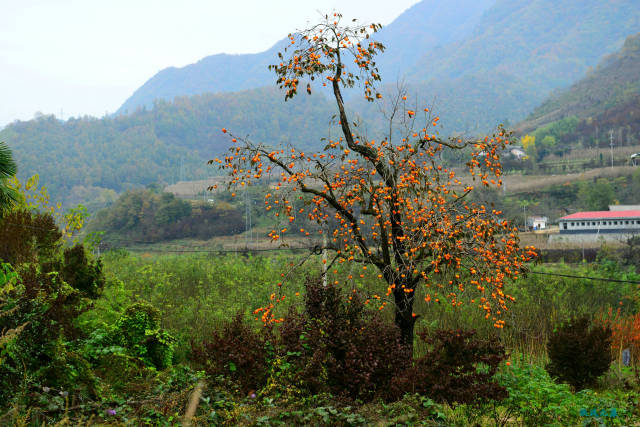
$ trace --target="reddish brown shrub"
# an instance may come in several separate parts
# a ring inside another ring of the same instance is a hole
[[[193,345],[193,360],[205,368],[209,375],[223,375],[237,383],[244,392],[262,389],[270,375],[277,377],[278,386],[285,390],[290,384],[296,390],[311,394],[325,392],[351,399],[369,400],[379,398],[390,400],[400,399],[406,393],[421,393],[441,402],[471,403],[489,399],[499,400],[506,397],[506,390],[491,380],[498,366],[506,357],[504,348],[495,340],[484,341],[475,338],[475,332],[459,331],[437,331],[433,338],[421,333],[421,337],[432,349],[422,357],[412,362],[408,350],[402,343],[399,329],[392,323],[383,321],[376,311],[368,309],[359,294],[355,291],[346,299],[340,288],[332,286],[323,287],[319,280],[309,280],[306,285],[305,307],[300,313],[292,308],[275,334],[269,329],[257,330],[244,323],[240,315],[212,335],[211,339],[204,343]]]
[[[392,395],[399,397],[404,393],[417,393],[425,395],[439,402],[471,404],[488,400],[500,400],[507,397],[506,389],[495,382],[493,378],[500,364],[507,356],[504,348],[497,339],[483,340],[475,338],[475,331],[453,330],[439,330],[431,337],[425,332],[418,334],[431,348],[424,356],[415,360],[413,366],[395,379],[392,389]]]
[[[550,362],[546,368],[550,375],[570,384],[576,389],[579,390],[593,384],[597,379],[609,369],[612,359],[611,348],[612,330],[607,326],[592,325],[588,317],[582,317],[572,320],[559,328],[550,338],[547,346]]]
[[[280,351],[298,371],[298,377],[310,393],[327,392],[351,398],[369,399],[386,394],[392,380],[410,361],[406,349],[401,343],[399,331],[395,325],[382,321],[376,312],[367,309],[358,293],[354,292],[349,299],[345,298],[339,288],[333,286],[323,287],[320,281],[310,280],[306,285],[305,309],[303,313],[290,312],[281,326],[279,338]]]
[[[201,343],[192,343],[192,350],[191,359],[203,368],[207,374],[212,376],[223,375],[233,381],[246,393],[252,390],[256,390],[262,387],[267,379],[268,367],[266,344],[269,334],[266,330],[259,331],[243,320],[243,313],[238,313],[234,319],[222,326],[222,328],[213,332],[211,338]]]

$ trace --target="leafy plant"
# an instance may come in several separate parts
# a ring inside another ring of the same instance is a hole
[[[570,384],[578,391],[594,383],[598,377],[605,373],[609,369],[612,359],[611,351],[612,337],[612,330],[607,326],[600,326],[592,323],[587,316],[579,318],[575,318],[558,328],[556,332],[552,334],[547,345],[550,362],[546,368],[550,375]]]
[[[512,366],[502,370],[496,375],[497,381],[508,391],[508,397],[499,403],[500,407],[494,406],[494,421],[501,426],[507,425],[514,417],[522,420],[523,425],[577,425],[589,421],[584,415],[596,410],[598,414],[604,410],[608,412],[613,408],[617,413],[617,418],[610,420],[616,425],[623,424],[629,414],[628,403],[621,399],[613,393],[597,394],[589,390],[584,390],[573,394],[568,384],[556,384],[542,366],[515,362]]]
[[[221,375],[231,379],[238,384],[244,393],[257,390],[264,386],[267,378],[268,367],[266,345],[268,338],[268,331],[260,333],[245,322],[241,313],[237,313],[234,319],[223,324],[219,330],[212,331],[211,336],[201,342],[192,342],[191,358],[197,365],[202,367],[208,375],[213,377]]]
[[[423,356],[415,360],[412,367],[404,374],[395,379],[394,388],[400,392],[417,393],[427,396],[438,402],[473,404],[489,400],[501,400],[507,397],[506,390],[495,381],[494,377],[500,364],[507,356],[504,348],[496,338],[485,340],[477,338],[475,331],[453,330],[438,330],[431,336],[426,332],[422,332],[418,335],[430,348]]]
[[[167,332],[160,328],[160,311],[148,303],[141,302],[129,306],[116,323],[113,334],[114,342],[128,350],[132,355],[141,359],[148,365],[159,369],[163,369],[171,365],[173,356],[175,339]]]
[[[61,249],[62,235],[50,213],[40,213],[20,208],[12,210],[0,220],[0,258],[7,260],[11,266],[2,263],[0,297],[0,407],[9,402],[29,401],[33,398],[32,391],[39,386],[60,388],[67,393],[74,392],[85,397],[95,395],[97,388],[96,380],[84,355],[77,351],[76,342],[84,337],[75,324],[77,317],[89,308],[93,297],[97,296],[104,281],[101,270],[97,267],[92,270],[92,292],[82,292],[67,282],[64,272],[71,268],[80,270],[95,267],[80,245],[73,249],[74,257],[64,256]]]

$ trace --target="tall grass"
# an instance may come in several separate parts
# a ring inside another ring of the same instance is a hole
[[[178,337],[185,349],[189,341],[203,339],[214,329],[240,311],[248,318],[254,318],[253,309],[269,303],[271,294],[279,290],[278,283],[284,281],[281,291],[288,297],[278,308],[277,315],[284,315],[290,306],[303,304],[305,279],[321,275],[322,267],[320,256],[312,256],[302,268],[292,269],[301,259],[300,254],[280,254],[276,256],[227,255],[217,256],[198,254],[165,255],[131,254],[124,252],[112,252],[103,257],[108,285],[92,311],[84,315],[84,321],[113,323],[128,304],[141,300],[147,301],[161,310],[163,327]],[[414,310],[419,316],[415,329],[475,329],[483,337],[498,335],[511,351],[544,358],[547,339],[555,326],[573,316],[598,314],[612,308],[627,313],[638,312],[637,285],[542,275],[534,273],[554,273],[640,281],[640,275],[620,267],[613,261],[575,265],[559,264],[535,266],[531,274],[509,285],[507,292],[517,298],[505,315],[506,325],[504,329],[495,329],[492,321],[484,319],[484,311],[469,301],[474,296],[468,295],[466,304],[455,308],[446,303],[425,302],[419,289]],[[384,299],[386,285],[377,276],[376,270],[346,263],[330,268],[327,280],[357,289],[371,298],[371,307],[376,310]],[[390,322],[393,318],[392,301],[382,313]],[[416,348],[419,355],[424,350],[418,340]],[[382,300],[375,299],[374,295],[382,296]]]

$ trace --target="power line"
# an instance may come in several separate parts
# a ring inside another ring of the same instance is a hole
[[[581,276],[564,274],[556,273],[540,272],[530,271],[529,273],[533,274],[544,275],[563,277],[581,279],[592,280],[605,281],[610,282],[625,283],[640,284],[640,281],[635,281],[625,280],[606,278],[597,277]]]
[[[165,249],[143,248],[117,247],[107,248],[113,250],[126,250],[134,252],[178,253],[217,253],[258,252],[289,251],[309,251],[316,252],[321,247],[316,245],[307,247],[286,247],[264,248],[254,248],[220,249],[180,249]],[[640,281],[626,280],[608,278],[584,276],[573,275],[557,273],[542,272],[530,271],[529,273],[534,274],[560,277],[589,280],[593,280],[618,283],[628,283],[640,285]],[[160,242],[140,241],[117,238],[112,238],[115,240],[126,243],[134,243],[155,244]],[[48,228],[33,226],[22,224],[9,223],[5,222],[4,224],[42,230],[49,230]]]
[[[178,246],[185,247],[185,245],[173,243],[164,243],[161,241],[150,241],[129,239],[118,237],[110,237],[104,242],[99,243],[109,249],[120,249],[136,251],[159,252],[192,252],[215,253],[231,253],[241,251],[258,251],[297,250],[314,250],[319,246],[299,247],[253,248],[245,247],[246,248],[228,249],[186,250],[174,250],[146,248],[118,247],[109,247],[109,242],[114,241],[124,244],[128,243],[147,244],[160,244],[172,246]],[[51,229],[43,227],[33,226],[25,224],[20,224],[5,222],[2,224],[38,230],[50,231]]]
[[[213,253],[217,254],[224,253],[253,252],[291,251],[314,251],[319,247],[288,247],[266,248],[249,248],[227,249],[208,249],[210,250],[192,249],[177,250],[169,249],[138,248],[120,247],[108,249],[114,250],[121,249],[136,252],[146,252],[169,253]]]

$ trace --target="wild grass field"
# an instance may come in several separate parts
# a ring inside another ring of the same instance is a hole
[[[279,352],[269,342],[257,338],[266,331],[253,312],[279,290],[289,297],[278,306],[277,313],[295,323],[294,310],[304,314],[309,280],[320,276],[322,269],[321,256],[288,252],[258,255],[228,254],[224,255],[136,253],[119,250],[101,255],[105,282],[99,297],[74,321],[81,332],[75,340],[58,343],[60,355],[68,365],[54,365],[58,376],[71,368],[71,380],[61,381],[50,371],[44,376],[32,373],[16,384],[0,419],[5,425],[78,424],[139,425],[350,425],[570,425],[588,424],[625,425],[640,421],[637,404],[640,388],[636,367],[636,327],[639,309],[638,286],[640,275],[617,259],[600,258],[598,263],[535,265],[527,276],[508,286],[515,301],[506,317],[506,328],[496,329],[472,302],[456,307],[440,302],[419,300],[417,329],[433,337],[439,330],[476,331],[468,351],[493,339],[505,348],[505,356],[499,360],[493,380],[508,393],[508,397],[454,403],[420,394],[404,393],[398,398],[384,398],[384,393],[350,396],[335,392],[342,387],[339,382],[331,389],[315,389],[306,384],[311,354],[304,356],[306,350]],[[583,315],[614,328],[611,367],[587,388],[579,390],[553,380],[545,368],[550,362],[547,345],[561,323]],[[165,365],[154,364],[144,350],[151,335],[130,347],[123,343],[107,345],[114,331],[124,332],[122,319],[133,315],[137,323],[149,320],[130,307],[139,307],[142,302],[156,308],[159,318],[156,327],[161,330],[171,354]],[[342,266],[329,273],[329,288],[333,279],[346,283],[366,300],[384,292],[385,286],[372,270],[354,278],[353,267]],[[242,348],[246,355],[231,354],[217,363],[207,358],[221,355],[207,345]],[[415,360],[432,354],[434,342],[416,339]],[[622,364],[621,349],[632,348],[632,364],[628,367]],[[386,324],[392,320],[392,310],[375,310]],[[81,354],[89,364],[82,370],[70,354]],[[327,341],[346,338],[331,337],[333,325],[324,324]],[[311,256],[304,269],[291,269],[307,256]],[[184,417],[190,403],[196,408],[187,422]],[[326,348],[328,343],[309,343],[312,349]],[[603,280],[579,279],[553,274],[597,278]],[[453,375],[455,371],[442,370],[437,375]],[[376,322],[363,324],[375,331]],[[290,329],[286,320],[279,328]]]

